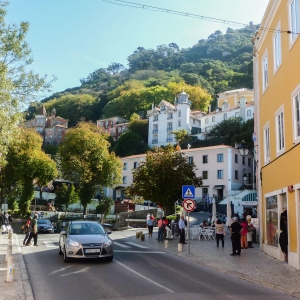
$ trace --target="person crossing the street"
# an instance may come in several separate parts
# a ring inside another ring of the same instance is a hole
[[[32,221],[31,220],[30,229],[30,235],[26,243],[26,246],[29,246],[32,238],[34,239],[34,246],[38,246],[37,241],[37,219],[38,215],[36,214],[35,214]]]
[[[178,224],[180,232],[180,238],[179,243],[184,244],[188,244],[185,241],[185,227],[186,227],[185,223],[184,216],[182,215],[179,221],[179,224]]]

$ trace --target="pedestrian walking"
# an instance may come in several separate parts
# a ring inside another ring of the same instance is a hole
[[[224,231],[225,233],[224,225],[220,219],[218,219],[215,226],[216,236],[217,247],[219,247],[219,242],[221,239],[222,243],[222,247],[224,248]]]
[[[150,217],[147,221],[148,232],[148,236],[149,238],[152,237],[154,223],[154,219],[153,219]]]
[[[237,217],[235,217],[231,220],[233,221],[230,227],[231,240],[232,244],[232,252],[230,255],[234,256],[236,255],[240,255],[241,251],[240,237],[240,233],[243,227],[242,227],[240,223],[237,222]]]
[[[164,226],[165,226],[163,222],[163,219],[161,218],[159,219],[158,217],[158,242],[163,242],[164,230]]]
[[[27,221],[25,225],[24,224],[23,232],[25,233],[25,237],[23,241],[23,245],[27,245],[26,244],[29,238],[30,234],[30,228],[32,217],[30,216]]]
[[[242,219],[241,225],[243,228],[241,232],[241,249],[246,249],[248,248],[247,235],[248,231],[247,226],[248,228],[248,222],[247,222],[245,217],[243,218]]]
[[[29,246],[32,238],[34,239],[34,246],[38,246],[37,241],[38,236],[37,231],[37,220],[38,216],[39,215],[35,214],[32,221],[31,222],[30,230],[30,234],[28,239],[26,243],[26,246]]]
[[[178,224],[180,232],[180,238],[179,243],[184,244],[188,244],[185,241],[185,229],[186,227],[184,217],[185,216],[181,216],[180,221],[179,219],[179,224]]]

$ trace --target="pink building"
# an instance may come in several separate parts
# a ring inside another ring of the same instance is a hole
[[[43,104],[35,116],[35,118],[25,122],[25,126],[28,128],[35,128],[36,132],[40,133],[43,138],[44,144],[59,144],[64,140],[65,134],[68,128],[68,120],[58,116],[56,116],[56,111],[53,107],[50,117],[47,113]]]
[[[100,129],[105,132],[109,133],[115,141],[117,141],[120,135],[127,130],[128,125],[128,121],[125,119],[118,117],[114,117],[110,118],[98,120],[97,121],[97,128]]]

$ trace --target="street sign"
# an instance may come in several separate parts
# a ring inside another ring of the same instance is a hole
[[[7,210],[8,208],[8,204],[2,204],[2,210]]]
[[[187,199],[191,198],[195,198],[195,186],[189,185],[183,185],[182,188],[182,198],[189,198]]]
[[[195,207],[195,203],[194,200],[190,199],[185,199],[183,203],[183,207],[185,210],[185,211],[189,212],[193,211]]]

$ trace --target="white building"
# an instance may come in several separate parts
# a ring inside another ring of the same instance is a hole
[[[174,136],[171,132],[183,129],[187,130],[189,134],[196,136],[201,140],[207,139],[207,134],[212,128],[214,126],[224,120],[241,117],[244,122],[254,117],[254,95],[253,90],[243,88],[242,89],[227,91],[219,94],[218,101],[218,106],[216,110],[208,113],[207,114],[200,111],[192,111],[190,108],[192,101],[188,100],[189,95],[184,92],[178,95],[174,105],[164,100],[161,101],[157,107],[154,107],[146,113],[149,120],[149,124],[148,145],[151,147],[172,144],[176,143]]]
[[[215,146],[182,150],[181,152],[190,162],[194,162],[197,167],[196,175],[203,177],[203,186],[199,188],[196,188],[196,201],[200,201],[206,199],[212,199],[214,195],[219,201],[226,198],[229,195],[238,194],[238,189],[244,184],[250,187],[253,182],[253,158],[250,154],[248,157],[241,157],[238,149],[229,146],[219,145],[220,146]],[[123,170],[122,174],[123,178],[123,184],[119,185],[109,192],[109,195],[115,199],[124,198],[125,189],[132,184],[133,180],[132,171],[138,167],[139,163],[145,159],[146,155],[143,154],[121,158],[123,163]],[[245,196],[243,193],[241,196]]]
[[[176,130],[180,130],[185,129],[190,133],[193,131],[200,132],[201,128],[201,117],[203,113],[199,111],[191,111],[190,107],[192,102],[188,99],[189,95],[183,92],[177,96],[174,105],[164,100],[161,101],[157,107],[152,106],[152,109],[147,112],[147,116],[149,120],[149,125],[148,144],[150,147],[157,146],[172,144],[176,143],[174,136],[172,132]]]

